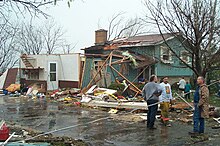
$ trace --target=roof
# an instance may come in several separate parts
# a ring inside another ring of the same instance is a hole
[[[167,33],[168,34],[163,34],[163,36],[160,34],[151,34],[147,35],[135,36],[127,38],[117,40],[113,40],[113,43],[124,42],[124,44],[119,47],[139,46],[147,46],[156,45],[164,42],[164,38],[166,40],[172,39],[174,38],[173,34]]]
[[[154,44],[158,43],[162,41],[165,41],[163,40],[166,39],[173,37],[173,35],[169,34],[163,34],[163,36],[160,34],[150,34],[152,35],[148,35],[136,36],[128,38],[127,41],[133,41],[148,42],[150,44]],[[164,39],[163,38],[163,37],[165,38]]]
[[[123,38],[112,40],[107,42],[103,45],[95,45],[81,50],[98,50],[102,49],[107,50],[112,50],[125,47],[143,46],[148,46],[157,45],[164,42],[164,38],[166,40],[173,39],[175,36],[173,34],[167,33],[165,34],[163,34],[163,36],[160,34],[153,34],[145,35],[135,36],[127,38]]]
[[[87,49],[92,50],[102,50],[103,49],[105,45],[93,45],[95,46],[91,46],[80,50],[89,50]]]

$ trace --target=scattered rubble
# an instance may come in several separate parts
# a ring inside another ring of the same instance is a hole
[[[146,112],[147,108],[147,104],[139,94],[139,91],[135,90],[136,91],[131,90],[126,80],[117,83],[124,85],[120,92],[116,89],[105,88],[101,88],[96,85],[94,85],[87,89],[83,90],[72,88],[67,89],[65,88],[52,91],[46,93],[41,85],[37,84],[33,84],[32,86],[26,87],[20,93],[20,85],[16,85],[14,84],[10,86],[8,94],[10,95],[10,98],[16,97],[19,98],[25,98],[34,100],[40,98],[38,99],[46,98],[51,101],[58,102],[65,106],[78,106],[94,108],[105,109],[109,114],[111,119],[118,120],[128,122],[145,122],[147,119],[147,114]],[[193,103],[183,100],[177,96],[175,101],[172,104],[170,110],[171,111],[170,118],[170,122],[178,121],[189,124],[192,124],[193,114]],[[26,140],[26,142],[31,143],[41,143],[55,145],[88,145],[80,140],[76,140],[66,137],[55,137],[50,134],[47,135],[41,136],[34,139]],[[10,142],[22,140],[41,134],[41,132],[31,131],[33,130],[20,128],[14,126],[10,126],[10,133],[15,132],[15,134],[10,141]],[[210,114],[217,123],[218,125],[212,126],[212,129],[219,129],[220,127],[219,109],[214,107],[210,107]],[[127,94],[125,97],[123,93],[128,91],[136,94]],[[157,119],[160,120],[160,114],[158,111]],[[132,85],[134,89],[134,86],[136,85]],[[160,109],[157,110],[160,111]]]
[[[38,137],[34,139],[32,139],[30,138],[40,134],[42,133],[38,131],[36,131],[32,129],[21,127],[17,125],[9,125],[10,131],[16,133],[10,141],[10,143],[8,143],[9,146],[13,144],[16,145],[21,145],[23,146],[24,143],[20,143],[20,142],[24,142],[25,139],[25,143],[30,144],[32,143],[34,146],[34,144],[42,146],[47,146],[51,145],[56,146],[73,146],[71,145],[78,146],[87,146],[87,144],[81,140],[77,140],[67,137],[60,137],[54,136],[51,134],[46,135]]]

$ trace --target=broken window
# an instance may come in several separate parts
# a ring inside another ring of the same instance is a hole
[[[57,68],[56,67],[56,63],[50,63],[50,81],[56,81],[56,72]]]
[[[165,63],[172,63],[172,54],[168,47],[162,46],[160,47],[161,51],[161,61]]]
[[[94,61],[94,68],[96,71],[100,71],[98,70],[101,69],[102,65],[103,65],[104,61]],[[106,68],[107,67],[103,67],[101,71],[102,72],[104,72]]]

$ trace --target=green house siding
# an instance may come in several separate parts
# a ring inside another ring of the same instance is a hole
[[[82,86],[82,87],[86,87],[89,83],[92,78],[91,77],[91,72],[93,68],[94,64],[94,61],[102,60],[104,61],[103,59],[99,58],[94,58],[88,57],[86,58],[85,71],[83,79]],[[128,66],[129,69],[128,74],[123,74],[125,77],[131,81],[133,81],[135,79],[139,72],[137,72],[139,71],[134,69],[130,66]],[[108,66],[107,67],[107,73],[110,73],[111,77],[111,81],[114,82],[116,77],[117,78],[122,79],[117,73]],[[113,65],[113,66],[116,70],[120,71],[120,65]],[[112,59],[112,62],[117,61],[117,59]]]
[[[159,61],[155,66],[155,73],[159,76],[190,76],[193,74],[191,70],[182,64],[178,58],[172,55],[172,62],[174,62],[170,64],[166,64]],[[161,51],[160,47],[162,46],[166,46],[165,44],[161,44],[159,45],[153,46],[135,47],[126,49],[124,50],[129,50],[136,53],[146,55],[152,56],[159,60],[160,60],[161,56]],[[167,43],[174,48],[176,48],[175,49],[180,56],[181,51],[184,50],[183,47],[182,48],[179,42],[178,44],[178,40],[174,39],[171,40]],[[136,78],[133,76],[137,76],[137,70],[133,70],[131,69],[130,73],[135,75],[132,75],[128,76],[133,79]]]
[[[122,51],[127,50],[134,52],[138,54],[141,54],[151,56],[155,56],[155,49],[154,48],[156,47],[152,46],[147,46],[145,47],[137,47],[125,48],[121,49]]]
[[[191,70],[184,65],[183,64],[175,55],[172,55],[172,58],[171,63],[165,64],[167,63],[160,62],[156,64],[156,72],[158,76],[191,76],[193,74],[192,70]],[[169,41],[168,42],[169,46],[171,46],[174,51],[179,55],[181,54],[181,51],[186,50],[180,44],[177,39],[173,39]],[[161,58],[161,46],[166,46],[165,44],[162,44],[155,46],[155,52],[156,58]]]
[[[127,74],[122,73],[123,75],[124,76],[131,81],[135,79],[138,74],[138,71],[134,69],[130,66],[128,66],[128,70],[129,70]],[[115,81],[115,77],[121,79],[122,79],[113,69],[112,71],[110,67],[107,67],[107,72],[111,74],[111,79],[113,83]],[[113,65],[114,68],[118,71],[120,71],[120,66],[122,65]]]
[[[173,67],[171,65],[161,64],[158,63],[156,66],[156,74],[159,76],[190,76],[192,75],[192,71],[191,70],[187,68],[183,68]]]
[[[130,66],[129,67],[129,75],[127,76],[128,80],[133,81],[135,79],[138,74],[138,70],[133,68]]]
[[[153,70],[151,71],[159,76],[159,77],[164,76],[171,76],[175,77],[186,76],[192,76],[193,72],[188,68],[182,64],[178,58],[173,55],[172,54],[172,59],[170,63],[164,63],[161,61],[161,46],[167,46],[163,43],[161,44],[149,46],[145,46],[137,47],[137,46],[125,48],[120,48],[121,51],[127,51],[127,50],[136,54],[148,55],[149,56],[155,57],[158,61],[159,62],[152,66]],[[93,68],[95,59],[96,60],[105,60],[105,58],[97,57],[93,58],[91,57],[87,57],[86,60],[85,72],[82,85],[83,87],[87,86],[91,79],[91,71]],[[125,77],[131,81],[133,81],[141,71],[140,69],[136,69],[132,68],[132,66],[128,65],[129,70],[127,74],[123,73],[122,73]],[[184,49],[180,44],[176,38],[175,38],[168,41],[167,42],[171,47],[172,45],[173,51],[174,49],[179,56]],[[114,82],[116,77],[121,78],[118,74],[109,67],[107,67],[107,71],[111,76],[111,81]],[[102,54],[108,54],[110,53],[109,49],[108,51],[104,50],[100,50],[97,52],[93,50],[87,50],[86,54],[87,53]],[[121,65],[113,65],[116,70],[120,71]],[[144,74],[146,78],[149,76],[149,70],[146,70]],[[118,59],[112,58],[112,62],[116,61]]]
[[[91,58],[87,57],[86,60],[84,74],[82,83],[82,87],[86,87],[90,81],[91,79],[91,72],[93,65],[93,58]]]

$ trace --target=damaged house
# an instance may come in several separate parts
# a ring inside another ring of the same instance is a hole
[[[179,78],[183,76],[188,80],[193,74],[191,70],[183,65],[179,59],[173,55],[166,45],[165,45],[163,37],[159,34],[136,36],[128,38],[123,38],[110,41],[107,41],[107,31],[102,29],[95,32],[95,45],[87,48],[83,49],[85,53],[85,61],[83,73],[82,78],[82,87],[86,87],[92,80],[99,86],[107,87],[119,77],[118,75],[120,74],[126,78],[133,82],[138,82],[138,80],[148,80],[151,74],[157,74],[159,78],[165,76],[169,76],[171,84],[179,81]],[[175,48],[176,52],[181,55],[181,58],[190,64],[190,58],[184,50],[184,49],[178,41],[178,39],[174,37],[169,34],[164,34],[164,37],[169,45]],[[104,62],[111,52],[112,53],[111,64],[109,67],[109,63]],[[99,69],[101,69],[99,74],[95,76]],[[111,66],[114,66],[113,70]]]
[[[45,90],[54,90],[60,88],[78,88],[80,83],[81,65],[81,59],[80,54],[49,54],[29,55],[23,54],[20,58],[20,80],[21,84],[30,85],[36,83],[40,84],[44,86]]]

